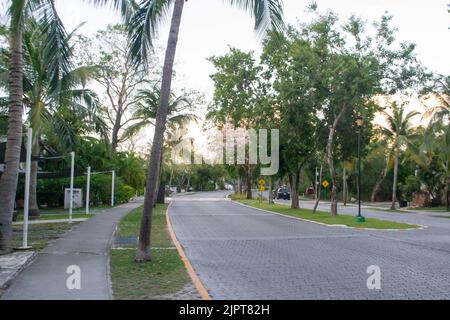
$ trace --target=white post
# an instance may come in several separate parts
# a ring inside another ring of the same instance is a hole
[[[91,168],[89,165],[87,168],[87,177],[86,194],[86,212],[87,216],[89,214],[90,196],[90,186],[91,172]]]
[[[112,174],[112,178],[111,195],[111,205],[113,208],[114,204],[114,200],[115,184],[115,172],[113,169]]]
[[[28,234],[29,206],[30,188],[31,166],[32,142],[32,128],[28,128],[27,149],[26,155],[25,182],[25,190],[24,201],[23,234],[22,249],[26,249],[30,248],[28,245]]]
[[[70,153],[71,157],[71,166],[70,175],[71,173],[70,180],[70,190],[69,209],[69,223],[72,223],[73,207],[73,194],[74,176],[75,157],[75,152],[72,152]]]

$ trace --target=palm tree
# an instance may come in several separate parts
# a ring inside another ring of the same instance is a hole
[[[136,135],[142,130],[147,127],[154,126],[160,99],[160,89],[157,85],[150,89],[140,90],[137,96],[137,103],[133,110],[133,113],[131,118],[134,123],[127,128],[122,139]],[[184,111],[188,109],[192,109],[192,102],[190,98],[187,94],[182,94],[178,96],[172,94],[169,101],[167,120],[167,125],[174,128],[175,126],[183,127],[191,121],[199,119],[196,115],[191,113],[185,113]]]
[[[5,169],[0,180],[0,199],[2,199],[2,206],[0,206],[0,254],[11,252],[12,223],[12,215],[17,186],[22,138],[23,96],[23,53],[22,49],[24,24],[28,17],[35,17],[45,25],[44,31],[49,35],[46,52],[51,53],[51,82],[53,86],[57,86],[60,80],[60,76],[69,65],[67,58],[67,47],[62,39],[65,39],[65,29],[57,13],[54,0],[7,0],[3,5],[8,8],[7,13],[10,21],[10,25],[8,33],[9,43],[8,53],[9,57],[8,83],[9,95],[7,142],[5,157]],[[126,21],[137,7],[134,0],[90,0],[98,5],[109,5],[121,13]]]
[[[5,169],[0,181],[0,199],[2,199],[2,206],[0,206],[0,253],[6,253],[11,251],[11,245],[12,229],[11,224],[18,179],[21,146],[22,142],[23,91],[23,31],[24,23],[29,16],[36,16],[45,26],[45,32],[49,34],[49,39],[47,43],[48,51],[52,53],[51,63],[52,69],[50,70],[53,85],[57,84],[61,72],[67,67],[66,52],[66,45],[59,40],[66,33],[56,11],[54,0],[10,0],[7,4],[10,21],[9,34],[9,68],[8,72],[9,92],[9,101],[8,120],[7,143],[5,155]]]
[[[385,111],[381,111],[387,122],[386,126],[381,127],[381,130],[385,138],[389,143],[391,147],[394,160],[394,170],[392,196],[391,210],[396,210],[397,193],[398,171],[399,160],[400,154],[404,148],[410,144],[410,141],[415,135],[410,122],[413,117],[421,113],[414,111],[405,114],[404,104],[399,106],[395,101],[391,106],[392,115]]]
[[[164,135],[171,94],[171,88],[173,68],[182,16],[185,0],[149,0],[143,2],[130,19],[129,23],[131,39],[130,53],[136,63],[145,63],[152,47],[152,39],[155,34],[162,19],[169,11],[171,5],[173,4],[173,10],[171,24],[165,56],[161,86],[161,93],[159,105],[156,116],[154,137],[150,157],[150,161],[148,169],[147,188],[140,231],[138,250],[136,260],[142,262],[151,260],[150,246],[151,226],[153,208],[157,192],[161,164]],[[255,20],[255,28],[261,37],[270,26],[279,30],[283,27],[282,16],[282,6],[279,0],[228,0],[229,3],[250,12]]]
[[[24,105],[30,109],[28,120],[30,126],[33,130],[33,140],[32,145],[33,156],[39,156],[42,131],[45,127],[54,131],[59,136],[63,149],[70,151],[77,143],[78,137],[60,115],[57,110],[67,108],[76,113],[80,120],[94,125],[96,131],[106,137],[107,125],[100,116],[100,104],[95,93],[84,87],[93,68],[83,66],[67,70],[61,75],[58,85],[52,85],[51,73],[47,72],[51,69],[51,54],[47,52],[48,48],[45,45],[49,39],[48,34],[41,32],[43,26],[33,19],[29,19],[25,24],[24,41]],[[30,197],[30,217],[35,218],[40,215],[36,191],[37,182],[38,162],[34,161],[31,166]],[[74,31],[63,39],[69,49],[67,58],[69,62],[73,55],[72,48],[69,44]]]

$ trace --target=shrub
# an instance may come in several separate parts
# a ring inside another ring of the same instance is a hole
[[[70,186],[70,178],[61,178],[59,179],[39,179],[37,186],[37,195],[39,204],[44,205],[45,204],[50,207],[60,207],[64,205],[64,190]],[[111,201],[111,175],[91,175],[90,194],[90,200],[93,205],[97,205],[101,204],[108,205]],[[121,177],[116,177],[115,182],[115,204],[120,204],[129,201],[135,194],[134,188],[125,185]],[[74,188],[83,189],[83,199],[85,196],[87,177],[85,176],[75,177],[74,184]]]

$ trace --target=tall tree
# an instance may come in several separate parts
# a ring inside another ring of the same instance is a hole
[[[304,37],[302,33],[290,28],[286,36],[271,33],[264,47],[263,60],[272,79],[274,94],[274,102],[270,111],[272,115],[266,114],[269,119],[279,125],[281,138],[280,145],[280,162],[283,172],[287,173],[291,189],[291,208],[299,208],[299,196],[300,174],[303,167],[312,156],[318,145],[316,130],[318,122],[318,114],[316,110],[320,109],[321,103],[317,98],[316,91],[312,89],[315,85],[315,74],[319,66],[319,60],[314,54],[311,41]]]
[[[131,54],[136,63],[146,62],[152,46],[152,39],[156,32],[160,21],[169,10],[171,4],[173,4],[173,11],[170,30],[166,50],[161,86],[161,98],[155,125],[155,132],[151,151],[147,183],[147,191],[144,204],[144,211],[141,224],[138,252],[136,257],[136,261],[146,261],[151,260],[150,246],[151,224],[153,208],[157,192],[164,135],[171,91],[173,67],[185,0],[149,0],[144,2],[132,17],[130,23],[130,32],[132,36],[131,49]],[[282,25],[282,8],[279,0],[229,0],[228,2],[250,12],[255,19],[255,29],[264,34],[265,30],[271,26],[280,29]]]
[[[3,203],[0,207],[0,253],[9,252],[11,248],[12,227],[11,227],[12,215],[17,187],[22,136],[23,96],[23,33],[24,23],[28,16],[36,16],[45,26],[45,30],[49,37],[47,44],[48,52],[52,52],[51,64],[52,68],[51,82],[53,86],[57,86],[60,79],[61,72],[67,69],[68,63],[66,56],[67,45],[61,41],[65,35],[65,31],[56,11],[54,0],[11,0],[8,4],[8,15],[10,20],[9,35],[9,74],[8,78],[9,84],[9,108],[8,121],[7,144],[5,156],[5,169],[0,181],[0,197]]]
[[[94,92],[84,87],[90,72],[89,68],[81,66],[76,68],[70,66],[68,70],[63,70],[61,74],[59,84],[55,86],[52,82],[52,53],[48,52],[49,48],[46,44],[49,40],[49,34],[45,32],[45,25],[32,18],[28,18],[24,25],[24,41],[23,45],[24,55],[24,72],[23,85],[24,95],[23,99],[25,107],[29,109],[28,124],[33,130],[32,152],[34,156],[38,157],[40,153],[40,145],[44,127],[50,128],[57,133],[65,150],[69,151],[73,146],[78,138],[57,111],[57,109],[64,108],[75,109],[80,121],[95,122],[95,131],[105,134],[106,130],[104,122],[98,114],[99,105]],[[36,192],[38,165],[38,161],[33,161],[31,167],[30,194],[30,217],[34,218],[39,215],[39,209]],[[73,33],[60,40],[68,47],[66,59],[70,60],[72,56],[72,50],[70,42]],[[0,98],[0,104],[4,99]]]
[[[400,155],[403,149],[410,144],[411,138],[413,138],[415,134],[411,124],[411,119],[420,113],[413,111],[406,113],[404,105],[394,102],[391,106],[392,112],[382,111],[382,112],[385,117],[387,124],[381,128],[382,131],[385,138],[391,145],[393,156],[393,179],[392,194],[391,211],[396,209],[398,178],[398,171]]]
[[[223,131],[244,129],[242,132],[248,132],[249,129],[258,129],[264,117],[259,108],[266,95],[266,88],[261,66],[258,65],[252,53],[248,53],[231,47],[229,53],[219,57],[209,58],[217,70],[211,77],[215,83],[214,102],[211,106],[207,115],[207,119],[211,119]],[[248,199],[252,199],[252,175],[255,165],[250,163],[247,151],[244,164],[238,164],[245,171],[246,193]],[[248,137],[236,137],[238,143],[247,145],[249,141]]]
[[[126,25],[109,25],[106,30],[97,31],[94,40],[85,37],[81,37],[78,50],[82,57],[82,63],[86,65],[94,66],[93,78],[102,86],[104,99],[103,102],[111,132],[110,137],[112,155],[116,154],[119,144],[127,140],[128,136],[122,134],[133,119],[131,115],[132,108],[139,100],[138,92],[146,86],[148,86],[151,80],[155,81],[157,77],[155,70],[156,64],[151,58],[151,65],[135,65],[130,58],[128,50],[128,33]]]

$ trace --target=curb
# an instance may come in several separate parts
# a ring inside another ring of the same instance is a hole
[[[168,213],[171,205],[169,202],[166,212],[166,218],[168,230],[171,238],[176,247],[179,254],[191,279],[195,286],[203,301],[204,300],[212,300],[196,272],[195,271],[186,255],[182,246],[179,242],[176,236],[171,223],[170,218]]]
[[[18,277],[20,273],[33,263],[37,256],[37,252],[35,250],[23,265],[22,265],[10,275],[10,276],[0,287],[0,289],[5,290],[7,290],[10,286],[13,281]],[[0,299],[1,301],[1,297]]]
[[[359,228],[343,225],[335,224],[337,225],[332,225],[306,219],[291,216],[272,211],[267,210],[258,208],[241,203],[230,199],[230,201],[239,205],[254,209],[265,212],[277,215],[288,218],[317,224],[328,227],[339,227],[349,229],[359,230],[372,231],[385,231],[396,232],[407,231],[422,230],[427,228],[427,226],[417,224],[418,228],[398,229],[386,229],[364,228]]]

